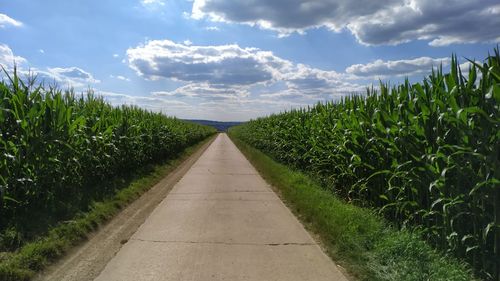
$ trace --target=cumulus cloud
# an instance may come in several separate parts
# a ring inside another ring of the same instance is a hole
[[[0,64],[8,71],[13,71],[14,64],[16,64],[18,73],[25,76],[36,76],[38,81],[48,83],[55,82],[61,86],[67,86],[77,88],[84,87],[101,82],[94,78],[92,74],[78,67],[70,67],[64,68],[58,67],[41,69],[36,67],[30,67],[28,61],[24,58],[20,56],[16,56],[8,45],[0,44]]]
[[[379,10],[392,3],[397,2],[394,0],[389,0],[373,1],[369,0],[353,1],[344,0],[338,1],[319,0],[321,1],[291,0],[268,1],[264,0],[246,1],[212,0],[195,0],[192,9],[192,17],[196,19],[207,17],[215,21],[223,21],[243,23],[253,25],[257,25],[263,28],[276,30],[283,33],[288,33],[321,26],[327,26],[333,29],[338,30],[342,29],[351,17],[369,14]]]
[[[34,68],[29,71],[36,75],[39,80],[43,80],[45,82],[50,82],[55,81],[58,85],[71,87],[78,88],[89,86],[93,84],[100,83],[100,81],[96,79],[89,73],[80,68],[76,67],[72,67],[64,68],[57,67],[53,68],[48,68],[45,70]]]
[[[172,91],[158,91],[152,92],[152,96],[165,97],[196,97],[205,99],[210,100],[232,99],[239,98],[244,98],[249,96],[249,86],[235,86],[237,85],[230,86],[205,83],[192,83],[180,87]]]
[[[425,57],[396,60],[379,60],[364,64],[351,65],[343,72],[319,69],[303,64],[292,62],[279,57],[270,52],[254,48],[244,48],[237,45],[203,46],[173,42],[169,40],[153,40],[127,50],[126,61],[135,72],[146,79],[159,80],[173,80],[182,84],[177,89],[151,92],[151,99],[181,100],[187,102],[190,107],[185,107],[180,114],[196,109],[202,112],[211,112],[216,116],[236,116],[244,112],[252,117],[311,104],[319,101],[334,100],[353,93],[364,93],[370,80],[383,77],[411,76],[411,75],[428,73],[432,68],[440,65],[447,66],[451,63],[448,58],[437,58]],[[144,103],[150,99],[135,101]]]
[[[274,56],[271,52],[267,52],[254,48],[242,48],[237,45],[201,46],[179,44],[168,40],[152,40],[143,45],[127,50],[127,54],[129,66],[142,76],[148,79],[169,78],[175,80],[190,82],[235,85],[249,85],[269,81],[275,77],[281,68],[286,67],[289,63]]]
[[[91,74],[81,69],[76,67],[62,68],[57,67],[55,68],[49,68],[49,72],[55,74],[53,75],[61,76],[78,79],[91,81],[95,81]]]
[[[0,28],[4,28],[9,26],[18,27],[22,26],[23,24],[23,23],[8,16],[6,14],[0,13]]]
[[[156,111],[160,111],[169,108],[182,108],[190,106],[186,103],[178,100],[171,100],[163,98],[154,97],[146,96],[137,96],[118,93],[106,91],[97,91],[96,94],[102,97],[113,105],[139,105]]]
[[[192,8],[191,17],[197,19],[207,18],[213,21],[242,23],[277,31],[281,35],[287,35],[293,32],[302,33],[311,28],[324,27],[337,32],[347,29],[363,44],[375,45],[388,44],[397,44],[414,40],[429,40],[431,46],[439,46],[457,43],[492,42],[500,42],[500,5],[497,0],[445,0],[441,1],[421,0],[383,0],[379,1],[365,0],[356,1],[344,0],[331,1],[327,0],[287,0],[269,1],[265,0],[243,1],[217,0],[194,0]]]
[[[8,45],[0,43],[0,65],[7,69],[12,69],[15,63],[18,66],[22,66],[27,63],[26,59],[20,56],[15,56],[13,52]]]
[[[364,16],[348,24],[348,27],[360,42],[367,44],[396,44],[417,39],[428,40],[431,46],[441,46],[459,43],[500,42],[500,5],[498,1],[488,0],[473,1],[463,0],[434,1],[428,0],[413,0],[404,4],[391,7],[377,12],[370,16]]]
[[[229,108],[248,107],[249,105],[257,107],[262,105],[267,106],[277,106],[283,109],[283,107],[299,107],[307,104],[303,104],[291,101],[280,101],[269,99],[265,99],[259,98],[261,99],[238,99],[232,100],[222,103],[216,101],[212,101],[204,102],[200,104],[201,106],[212,107],[222,110]]]
[[[391,61],[378,60],[365,64],[357,64],[349,66],[346,70],[347,73],[362,77],[371,77],[376,78],[383,77],[406,76],[410,76],[418,74],[429,73],[433,67],[437,67],[441,65],[446,66],[450,64],[450,58],[441,58],[419,57],[420,58],[401,60],[389,60]]]
[[[333,71],[327,71],[309,67],[309,66],[302,64],[297,64],[292,71],[286,74],[284,79],[289,89],[312,95],[320,93],[330,93],[334,92],[339,93],[339,92],[346,93],[355,92],[364,90],[364,86],[354,83],[348,81],[356,78],[344,73],[340,73]]]
[[[270,52],[254,48],[244,48],[237,45],[204,46],[188,45],[167,40],[153,40],[136,47],[127,50],[127,60],[130,67],[135,70],[137,74],[147,79],[165,79],[177,81],[184,84],[173,90],[152,92],[152,97],[160,99],[181,99],[195,105],[198,115],[202,112],[209,118],[219,119],[223,118],[253,118],[282,110],[294,108],[360,91],[364,91],[365,87],[352,81],[355,76],[348,74],[318,69],[302,64],[297,64],[279,57]],[[190,108],[185,108],[177,114],[186,114]]]
[[[206,99],[217,99],[248,96],[254,86],[269,86],[279,83],[283,83],[289,88],[311,95],[341,91],[350,92],[359,90],[359,85],[352,83],[346,82],[349,78],[347,74],[313,68],[306,65],[294,63],[276,56],[271,52],[253,48],[243,48],[237,45],[201,46],[181,44],[166,40],[151,40],[142,45],[127,50],[127,59],[130,67],[135,70],[137,74],[148,79],[168,79],[185,82],[187,84],[172,91],[157,92],[156,95],[173,96],[198,97]]]

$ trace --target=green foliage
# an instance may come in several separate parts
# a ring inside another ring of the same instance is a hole
[[[62,255],[74,245],[85,239],[86,235],[120,211],[121,207],[126,205],[139,197],[146,191],[165,177],[182,162],[195,152],[210,139],[208,139],[184,150],[178,158],[168,160],[165,164],[155,165],[149,168],[130,175],[130,180],[123,183],[121,182],[117,184],[124,187],[111,197],[100,202],[93,203],[89,211],[78,215],[71,220],[60,223],[45,234],[32,241],[25,244],[14,252],[0,252],[0,280],[5,281],[18,281],[31,280],[36,273]]]
[[[8,79],[0,83],[0,230],[7,229],[3,238],[3,247],[15,247],[20,235],[33,232],[34,225],[70,219],[78,212],[88,210],[92,202],[113,195],[115,186],[111,184],[101,184],[111,179],[128,175],[146,165],[174,158],[185,148],[198,142],[214,132],[211,128],[182,121],[135,107],[114,107],[97,97],[89,90],[86,95],[77,96],[71,91],[61,91],[55,87],[38,85],[32,77],[23,82],[14,70],[12,75],[5,73]],[[13,229],[21,234],[12,233]]]
[[[475,280],[470,269],[462,262],[438,252],[427,244],[416,232],[406,229],[398,231],[372,210],[368,208],[363,208],[344,202],[306,175],[276,162],[260,151],[241,141],[239,134],[233,130],[230,135],[234,142],[258,170],[261,175],[274,187],[288,206],[314,235],[320,238],[323,247],[336,263],[347,269],[350,274],[357,280],[370,280],[419,281],[423,280],[444,281],[470,281]]]
[[[476,270],[479,275],[489,279],[499,280],[500,256],[500,119],[499,111],[500,91],[500,55],[498,49],[482,64],[474,63],[465,76],[460,68],[456,57],[452,57],[451,72],[445,75],[441,70],[435,71],[421,83],[411,84],[407,81],[403,84],[392,88],[382,84],[379,91],[368,89],[366,96],[351,96],[340,101],[317,105],[308,109],[301,109],[258,119],[232,129],[242,140],[270,155],[276,160],[306,172],[321,180],[328,189],[348,201],[364,206],[376,207],[380,213],[400,227],[409,226],[418,228],[431,244],[468,261]]]

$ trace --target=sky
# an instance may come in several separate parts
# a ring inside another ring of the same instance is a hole
[[[384,81],[395,85],[408,77],[413,83],[423,80],[433,67],[449,67],[451,54],[457,54],[463,66],[468,67],[465,58],[483,60],[500,42],[500,2],[496,0],[377,0],[99,0],[78,1],[74,0],[0,0],[0,63],[9,73],[15,63],[21,75],[36,74],[38,81],[57,84],[63,89],[71,88],[79,94],[91,89],[114,105],[129,104],[185,119],[206,119],[224,121],[243,121],[325,101],[338,100],[344,96],[364,92],[366,88]]]

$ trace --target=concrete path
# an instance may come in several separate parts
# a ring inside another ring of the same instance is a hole
[[[225,134],[220,134],[212,144],[157,207],[146,221],[108,264],[95,281],[138,281],[197,280],[201,281],[214,280],[281,280],[285,281],[302,280],[320,281],[325,280],[347,280],[332,261],[325,255],[302,226]]]

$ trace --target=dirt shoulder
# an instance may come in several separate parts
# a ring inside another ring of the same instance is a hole
[[[89,239],[68,252],[66,256],[36,276],[34,280],[86,281],[95,279],[107,264],[115,255],[126,241],[134,234],[137,229],[146,219],[158,204],[164,199],[171,189],[183,176],[210,145],[215,138],[211,139],[182,163],[172,172],[139,198],[124,209],[106,224],[99,228],[99,230],[89,235]]]

